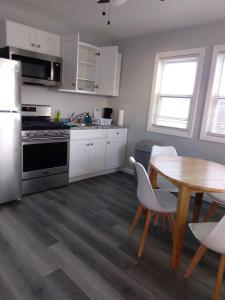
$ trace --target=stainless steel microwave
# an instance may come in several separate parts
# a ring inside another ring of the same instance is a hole
[[[9,59],[14,60],[20,61],[22,66],[22,82],[28,84],[32,84],[50,86],[54,86],[58,87],[61,86],[62,76],[62,59],[59,57],[52,56],[45,54],[35,52],[16,48],[14,47],[5,47],[0,49],[0,57]]]

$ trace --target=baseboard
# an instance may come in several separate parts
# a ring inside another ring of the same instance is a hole
[[[132,175],[134,175],[134,170],[130,168],[126,167],[122,167],[121,170],[122,172]]]
[[[70,177],[69,180],[70,183],[77,181],[86,179],[94,177],[108,174],[116,172],[121,170],[121,168],[116,168],[118,169],[113,169],[101,171],[93,173],[82,175],[81,175],[74,177]]]

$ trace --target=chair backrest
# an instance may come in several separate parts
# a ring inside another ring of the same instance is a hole
[[[151,154],[151,158],[158,156],[176,156],[178,155],[176,149],[172,146],[160,146],[154,145],[152,148]]]
[[[143,165],[135,161],[134,157],[130,157],[129,161],[134,165],[137,173],[138,182],[137,191],[137,196],[139,201],[147,208],[151,209],[151,210],[160,212],[164,210],[163,209],[159,203],[156,198],[152,187],[147,173]]]
[[[224,254],[225,254],[225,239],[224,235],[225,231],[225,215],[218,223],[211,233],[201,242],[213,250],[219,253]]]

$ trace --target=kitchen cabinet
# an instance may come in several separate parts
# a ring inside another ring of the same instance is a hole
[[[121,167],[124,165],[126,149],[127,133],[127,128],[122,129],[120,128],[118,129],[100,129],[78,130],[71,130],[70,153],[70,168],[69,173],[70,181],[76,180],[82,176],[83,178],[91,176],[91,174],[102,174],[102,172],[106,173]]]
[[[88,142],[87,140],[79,140],[77,141],[70,141],[70,159],[69,176],[72,177],[73,177],[85,174],[87,172],[88,168],[88,150],[87,146]]]
[[[28,26],[27,26],[7,20],[5,20],[1,23],[0,30],[0,47],[9,46],[36,52],[43,53],[54,56],[60,56],[60,36],[58,35],[47,32]]]
[[[110,96],[118,96],[119,94],[120,73],[121,67],[121,61],[122,57],[118,50],[118,46],[99,47],[86,43],[80,41],[80,36],[78,32],[77,34],[68,36],[62,37],[61,42],[61,55],[63,58],[64,63],[63,70],[63,83],[60,91],[85,93]]]
[[[125,157],[126,153],[127,133],[127,129],[122,129],[116,130],[118,129],[111,129],[113,130],[108,130],[107,138],[106,151],[105,165],[105,169],[113,169],[121,167],[124,165]]]
[[[106,140],[104,139],[93,139],[89,141],[90,145],[88,147],[88,174],[90,171],[90,173],[104,170],[105,164],[105,156]]]
[[[35,51],[42,53],[60,57],[60,36],[55,34],[50,33],[45,31],[40,30],[36,30],[36,46],[37,50]]]
[[[121,69],[121,64],[122,56],[118,51],[118,46],[112,46],[108,47],[102,47],[98,48],[98,53],[96,63],[96,79],[97,93],[100,95],[118,96],[119,94],[120,73]]]

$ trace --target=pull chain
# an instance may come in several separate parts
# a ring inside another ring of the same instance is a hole
[[[111,25],[111,2],[109,2],[108,7],[108,18],[107,25]]]

